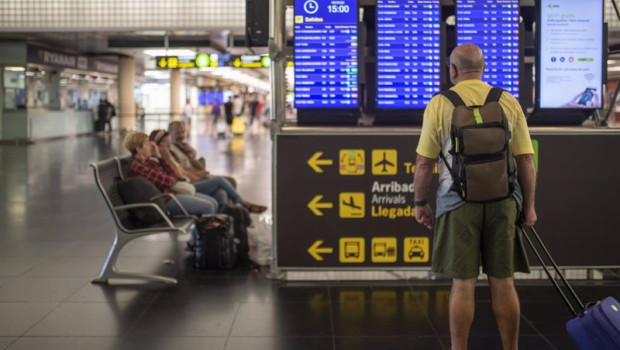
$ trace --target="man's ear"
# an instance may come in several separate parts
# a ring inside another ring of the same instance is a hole
[[[454,64],[450,63],[449,73],[451,78],[455,79],[458,75],[458,70],[456,66]]]

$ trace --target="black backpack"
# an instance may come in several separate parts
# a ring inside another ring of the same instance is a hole
[[[452,156],[452,165],[448,163],[442,152],[439,153],[448,168],[454,182],[452,189],[457,192],[462,199],[468,202],[485,202],[498,201],[509,197],[512,192],[516,165],[509,147],[511,135],[506,117],[499,101],[504,90],[499,88],[492,88],[483,106],[467,106],[456,92],[449,89],[440,93],[448,98],[455,107],[452,117],[450,135],[453,147],[448,151]]]
[[[238,256],[237,245],[235,238],[233,218],[227,215],[217,214],[218,215],[203,216],[198,219],[196,225],[198,232],[194,254],[194,263],[196,268],[203,269],[231,269],[236,265]]]

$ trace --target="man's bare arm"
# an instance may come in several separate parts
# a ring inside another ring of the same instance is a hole
[[[518,177],[523,193],[524,200],[523,207],[524,220],[523,224],[529,227],[533,226],[537,220],[535,207],[536,173],[532,154],[523,154],[515,157],[517,163]]]
[[[431,182],[433,169],[434,169],[436,160],[434,159],[427,158],[418,154],[416,159],[414,177],[414,187],[415,201],[427,200]]]
[[[418,154],[416,159],[416,163],[414,177],[414,202],[427,201],[428,197],[432,175],[436,160],[435,159],[427,158]],[[415,209],[416,215],[416,220],[429,228],[432,228],[433,211],[428,204],[422,206],[416,205]]]

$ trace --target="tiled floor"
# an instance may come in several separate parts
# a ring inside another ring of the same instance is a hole
[[[242,268],[231,271],[195,271],[188,263],[183,240],[173,241],[165,235],[141,239],[129,244],[118,263],[122,267],[174,276],[179,280],[178,286],[144,285],[94,285],[89,282],[98,273],[112,239],[112,226],[94,184],[89,162],[111,157],[122,152],[122,140],[118,134],[46,141],[27,146],[0,145],[0,349],[89,349],[275,350],[280,349],[302,350],[405,349],[432,350],[448,348],[447,305],[449,286],[446,281],[338,282],[286,282],[268,279],[265,273]],[[210,135],[195,136],[192,141],[207,158],[212,173],[231,174],[239,180],[239,188],[246,198],[265,203],[271,202],[271,143],[267,132],[248,134],[245,139],[216,140]],[[522,300],[521,349],[546,350],[576,350],[562,327],[569,315],[549,284],[542,282],[518,281]],[[482,282],[477,291],[476,317],[471,334],[471,349],[501,349],[487,291]],[[620,293],[616,282],[579,283],[576,289],[588,300]],[[164,259],[173,259],[174,264],[163,264]]]

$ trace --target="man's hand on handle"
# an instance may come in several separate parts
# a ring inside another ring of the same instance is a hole
[[[527,228],[534,226],[537,220],[537,215],[535,209],[532,207],[526,207],[523,209],[522,218],[522,226],[523,226]]]

